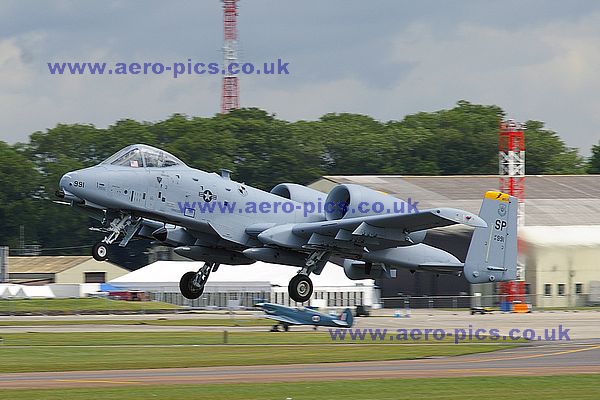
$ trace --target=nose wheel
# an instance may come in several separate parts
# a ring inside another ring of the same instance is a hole
[[[92,250],[92,254],[93,258],[97,261],[105,261],[108,257],[108,247],[106,243],[100,242],[94,246]]]
[[[128,243],[139,230],[143,222],[141,218],[134,219],[130,214],[118,214],[108,225],[101,228],[90,228],[90,230],[105,232],[108,233],[103,240],[95,245],[92,250],[92,255],[95,260],[100,261],[105,261],[108,257],[108,246],[114,243],[123,232],[124,236],[119,245],[121,247],[125,247]]]
[[[300,273],[291,279],[288,287],[288,291],[290,296],[294,301],[303,303],[309,300],[312,294],[313,290],[313,285],[311,279],[306,275]]]

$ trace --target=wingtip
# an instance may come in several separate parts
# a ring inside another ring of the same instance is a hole
[[[488,227],[487,223],[479,216],[463,210],[447,208],[440,208],[435,210],[436,214],[441,217],[451,221],[457,224],[461,224],[474,227]]]
[[[464,224],[467,225],[475,227],[487,228],[489,226],[488,225],[485,220],[478,216],[473,214],[464,215],[466,220],[467,218],[468,222]]]

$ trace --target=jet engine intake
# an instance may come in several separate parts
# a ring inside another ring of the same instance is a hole
[[[271,193],[290,200],[301,203],[308,203],[317,204],[323,201],[327,195],[324,193],[307,187],[302,185],[291,183],[282,183],[275,186],[270,192]]]
[[[324,206],[324,211],[326,220],[338,220],[344,218],[353,218],[381,214],[402,214],[410,212],[412,206],[402,200],[395,197],[378,192],[360,185],[350,184],[342,184],[334,187],[327,196]]]

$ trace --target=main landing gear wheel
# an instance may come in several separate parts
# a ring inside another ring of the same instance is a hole
[[[313,290],[313,285],[311,279],[306,275],[302,274],[298,274],[291,279],[288,287],[289,295],[294,301],[303,303],[309,300],[312,294]]]
[[[93,248],[92,253],[93,258],[98,261],[105,261],[108,257],[108,245],[102,242],[98,242]]]
[[[180,281],[180,290],[183,296],[189,299],[198,299],[203,293],[205,285],[210,275],[211,271],[215,271],[219,268],[219,263],[211,263],[207,262],[196,272],[188,272],[183,275]]]
[[[199,287],[195,285],[194,281],[197,274],[196,272],[191,271],[184,274],[180,280],[180,285],[179,283],[181,293],[185,298],[190,299],[196,299],[200,297],[203,293],[204,289],[204,285]]]

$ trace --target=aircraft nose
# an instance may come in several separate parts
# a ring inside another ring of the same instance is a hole
[[[61,177],[59,184],[60,189],[63,190],[68,189],[69,185],[73,186],[72,185],[72,174],[74,174],[74,172],[68,172]]]
[[[62,176],[59,182],[59,189],[56,193],[56,196],[63,199],[71,201],[81,201],[81,197],[78,197],[77,188],[74,184],[77,180],[78,173],[75,171],[66,173]]]

